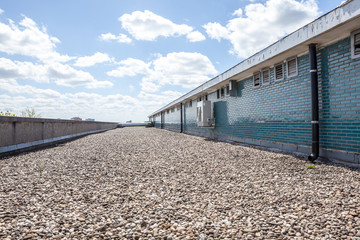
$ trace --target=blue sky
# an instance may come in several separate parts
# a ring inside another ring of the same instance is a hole
[[[282,37],[340,5],[341,1],[289,0],[199,0],[195,1],[151,0],[108,0],[104,1],[86,0],[71,1],[67,0],[10,0],[0,2],[0,111],[8,110],[18,115],[26,107],[32,107],[45,118],[60,118],[67,119],[76,116],[104,121],[112,121],[123,122],[130,119],[137,122],[146,121],[149,114],[204,82],[221,73]]]

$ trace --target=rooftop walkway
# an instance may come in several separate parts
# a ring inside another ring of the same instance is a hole
[[[120,128],[102,133],[90,135],[55,147],[27,153],[0,160],[0,238],[19,239],[92,239],[227,239],[292,239],[296,237],[310,239],[355,239],[360,236],[360,172],[341,167],[316,163],[315,169],[307,169],[308,162],[295,157],[227,143],[210,141],[203,138],[152,128]]]

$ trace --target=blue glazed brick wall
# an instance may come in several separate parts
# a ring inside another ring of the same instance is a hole
[[[196,100],[193,100],[192,103],[192,107],[189,106],[189,102],[188,101],[185,105],[184,103],[184,132],[194,131],[199,131],[202,129],[198,128],[197,129],[196,112]]]
[[[214,103],[214,113],[216,120],[216,129],[209,129],[197,128],[196,119],[196,106],[194,103],[192,108],[186,108],[186,124],[185,131],[200,132],[213,132],[214,134],[279,142],[306,145],[311,145],[311,113],[309,93],[310,95],[310,86],[307,81],[309,73],[308,65],[308,55],[298,58],[298,63],[299,67],[298,76],[290,78],[286,78],[276,83],[273,78],[273,68],[270,69],[271,81],[269,85],[257,87],[253,87],[253,81],[252,77],[244,80],[238,83],[238,97],[225,96],[224,98],[217,99],[216,92],[209,94],[208,99]]]
[[[192,108],[186,102],[184,112],[184,131],[188,133],[210,133],[214,135],[230,136],[300,145],[311,146],[311,93],[309,67],[309,54],[297,57],[298,65],[298,75],[290,78],[286,77],[286,64],[284,64],[284,80],[274,81],[274,68],[270,68],[271,81],[269,85],[263,85],[254,88],[252,77],[243,80],[238,83],[238,97],[226,97],[218,99],[216,92],[209,94],[208,99],[213,102],[214,113],[216,120],[216,129],[197,128],[196,115],[196,100],[193,100]],[[320,122],[320,148],[360,152],[360,59],[351,59],[350,46],[350,37],[329,46],[318,50]],[[165,114],[166,129],[180,130],[180,113],[176,110],[175,113]]]
[[[306,55],[298,58],[298,75],[290,78],[286,78],[286,71],[284,80],[278,81],[274,81],[274,68],[270,69],[271,80],[269,85],[254,87],[252,77],[238,82],[238,98],[230,97],[220,100],[215,103],[215,112],[217,124],[216,129],[216,133],[238,137],[294,144],[307,145],[311,145],[311,127],[310,123],[311,119],[309,74],[308,63],[308,56]]]
[[[360,59],[351,59],[351,48],[350,37],[320,50],[318,56],[321,83],[319,87],[320,91],[322,106],[320,114],[320,146],[326,148],[356,152],[360,152]]]
[[[161,128],[161,116],[160,115],[156,115],[156,117],[155,115],[153,119],[154,123],[154,127],[159,128]]]
[[[167,113],[164,114],[165,118],[164,128],[169,130],[178,131],[180,132],[181,128],[180,124],[181,120],[180,119],[181,113],[179,109],[178,111],[176,107],[174,111],[169,111],[169,113],[165,112]]]

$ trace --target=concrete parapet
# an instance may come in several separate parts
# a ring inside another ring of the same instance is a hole
[[[33,118],[14,117],[0,116],[0,155],[5,155],[14,152],[38,147],[40,146],[49,145],[58,141],[62,141],[76,137],[108,130],[116,128],[118,124],[113,122],[80,121],[70,120],[51,119]]]

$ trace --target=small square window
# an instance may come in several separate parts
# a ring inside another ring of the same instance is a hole
[[[266,85],[270,84],[270,70],[268,67],[267,69],[263,69],[262,72],[262,85]]]
[[[286,63],[287,69],[287,77],[292,77],[297,75],[298,74],[297,65],[297,58],[295,57],[293,58],[291,58],[287,60],[287,65]]]
[[[284,79],[284,74],[283,63],[280,63],[276,65],[275,64],[274,69],[275,79],[276,81],[280,81]]]
[[[351,55],[352,59],[355,59],[360,57],[360,29],[351,33]]]
[[[253,78],[253,83],[254,87],[259,87],[260,85],[260,72],[256,72],[258,73],[254,73]]]

